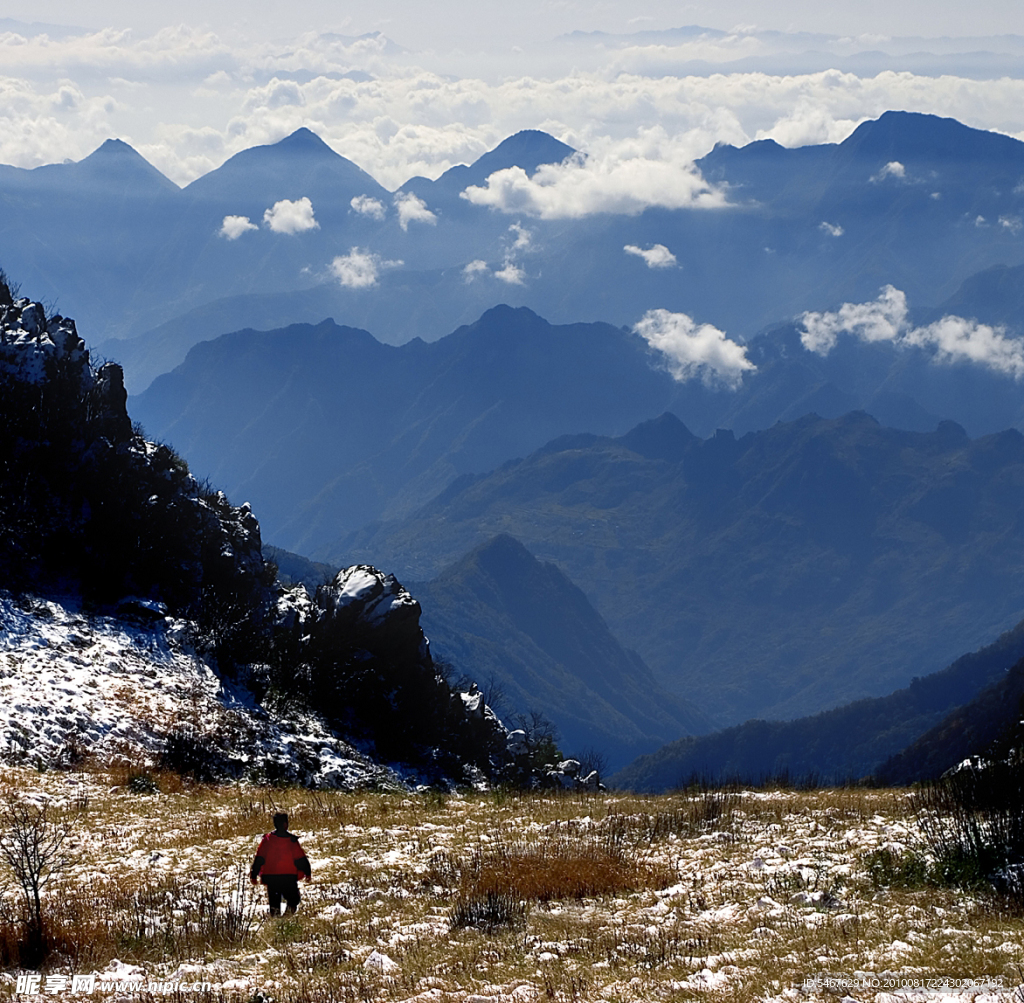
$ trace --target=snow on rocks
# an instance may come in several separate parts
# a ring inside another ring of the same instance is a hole
[[[0,757],[8,761],[54,766],[90,754],[104,761],[157,762],[167,748],[169,737],[187,735],[194,741],[209,741],[230,767],[242,774],[273,764],[282,775],[301,764],[313,764],[307,780],[323,786],[350,788],[386,780],[397,786],[398,779],[331,734],[321,723],[310,717],[271,721],[247,693],[225,684],[188,645],[188,624],[157,618],[158,609],[128,602],[125,619],[84,613],[75,603],[0,594]]]
[[[546,778],[549,786],[569,790],[594,790],[604,789],[597,771],[590,771],[583,776],[580,761],[569,759],[550,766],[546,768]]]
[[[124,963],[115,957],[97,977],[97,981],[104,982],[145,982],[146,974],[141,966]]]
[[[385,954],[374,949],[362,964],[364,968],[382,975],[387,976],[392,975],[400,970],[400,966]]]
[[[0,305],[0,373],[12,375],[21,382],[39,384],[47,377],[47,369],[59,360],[66,360],[72,364],[82,362],[88,358],[84,343],[78,334],[73,320],[56,316],[47,321],[43,306],[22,297],[7,305]],[[83,389],[91,385],[93,376],[87,365],[81,365],[80,379],[84,380]]]
[[[356,617],[371,625],[380,625],[385,619],[413,615],[418,622],[420,611],[419,603],[401,585],[393,575],[386,575],[369,565],[357,565],[341,570],[333,581],[323,589],[323,603],[328,611],[335,614],[344,609],[351,609]]]

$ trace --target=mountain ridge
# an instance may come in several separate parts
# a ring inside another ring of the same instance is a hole
[[[705,731],[711,723],[695,706],[662,690],[639,655],[623,650],[583,593],[552,563],[537,561],[521,543],[507,534],[499,534],[455,561],[429,582],[410,585],[423,602],[423,624],[436,654],[452,661],[455,671],[469,671],[503,693],[501,703],[520,714],[539,708],[556,725],[562,750],[575,755],[588,748],[601,751],[612,769],[624,764],[638,749],[656,749],[662,736]]]
[[[315,322],[327,315],[376,330],[389,343],[420,336],[432,341],[502,297],[561,322],[598,315],[617,325],[634,324],[649,309],[666,309],[718,327],[741,341],[777,319],[872,299],[886,283],[902,289],[917,306],[945,301],[967,277],[993,265],[1020,266],[1024,252],[1012,229],[1024,210],[1024,195],[1015,189],[1023,166],[1019,141],[931,116],[892,111],[863,124],[842,144],[786,149],[764,141],[740,148],[719,146],[695,165],[727,195],[726,204],[714,210],[647,206],[635,214],[587,210],[581,218],[562,218],[557,198],[543,213],[528,199],[519,210],[499,196],[500,210],[461,199],[459,189],[519,160],[524,174],[571,154],[570,147],[533,129],[513,136],[469,165],[456,166],[436,181],[412,178],[394,195],[308,132],[241,154],[140,214],[113,220],[108,195],[91,194],[78,205],[50,206],[46,176],[75,177],[57,165],[18,174],[0,169],[0,197],[10,200],[0,231],[8,249],[5,266],[24,281],[66,299],[97,339],[140,336],[199,307],[241,296],[274,297],[275,313],[290,305],[294,321]],[[264,213],[280,201],[310,198],[309,219],[288,233],[262,226]],[[665,267],[654,267],[623,249],[666,247]],[[355,278],[339,264],[357,250],[374,267]],[[225,216],[246,216],[249,227],[220,235]],[[69,255],[97,233],[106,237],[92,255]],[[588,170],[585,156],[565,177]],[[268,167],[268,158],[290,166],[279,172]],[[318,290],[308,309],[300,294]],[[37,236],[30,244],[17,235],[30,230]],[[187,320],[178,321],[186,341]]]
[[[512,533],[541,560],[553,561],[584,590],[622,644],[637,649],[664,687],[694,700],[725,725],[754,716],[793,717],[888,692],[1015,624],[1024,608],[1024,594],[1014,560],[1022,545],[1017,489],[1024,484],[1024,437],[1017,430],[971,439],[952,422],[929,434],[889,430],[864,413],[826,420],[812,415],[738,438],[727,432],[679,449],[682,460],[646,459],[613,437],[574,438],[460,483],[404,521],[373,525],[314,555],[326,560],[373,555],[420,581],[497,531]]]
[[[653,754],[642,756],[609,778],[610,785],[638,791],[665,791],[685,784],[695,777],[707,782],[757,783],[785,775],[794,783],[838,784],[872,777],[881,785],[904,785],[935,777],[975,750],[977,735],[967,728],[954,748],[946,748],[931,769],[920,768],[918,751],[950,731],[947,721],[962,721],[969,707],[991,689],[1001,692],[1009,670],[1024,656],[1024,624],[1023,620],[987,647],[959,658],[943,670],[912,679],[910,685],[885,696],[863,700],[809,717],[784,722],[753,720],[719,732],[669,743]],[[993,737],[1001,725],[990,729]]]

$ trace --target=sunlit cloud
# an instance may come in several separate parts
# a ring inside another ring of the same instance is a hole
[[[650,346],[662,354],[666,368],[675,380],[682,382],[698,378],[709,387],[722,387],[735,390],[740,387],[744,374],[755,370],[756,366],[747,358],[745,347],[729,339],[725,333],[710,324],[698,324],[686,314],[674,313],[664,309],[647,311],[633,329],[644,338]]]
[[[351,209],[360,215],[364,215],[379,221],[384,219],[386,215],[386,209],[383,203],[379,200],[368,195],[354,196],[350,201]]]
[[[245,233],[249,231],[258,230],[258,226],[252,223],[247,216],[235,215],[228,215],[223,218],[221,227],[218,232],[220,236],[232,241],[237,239]]]
[[[461,195],[471,203],[510,213],[525,213],[547,219],[578,218],[598,213],[620,213],[634,215],[654,206],[669,208],[707,208],[726,205],[726,198],[705,181],[691,161],[658,129],[642,137],[607,145],[590,155],[578,154],[559,164],[542,165],[531,177],[520,167],[505,168],[490,175],[485,186],[470,186]]]
[[[873,182],[878,182],[883,181],[888,178],[893,178],[902,180],[906,178],[906,168],[900,161],[890,161],[884,165],[878,173],[869,179]]]
[[[470,262],[462,268],[462,273],[466,282],[471,282],[478,278],[489,274],[490,270],[486,261],[479,259]]]
[[[495,278],[507,284],[514,285],[524,285],[527,277],[524,269],[518,264],[512,260],[506,259],[501,269],[495,270],[493,274]]]
[[[636,245],[626,244],[623,249],[625,253],[639,257],[645,262],[648,268],[659,269],[674,267],[678,264],[676,257],[664,244],[656,243],[649,248],[643,249]]]
[[[524,251],[530,249],[531,246],[533,233],[517,221],[509,226],[509,233],[515,237],[511,245],[511,250],[516,251]]]
[[[285,199],[276,202],[272,208],[266,210],[264,214],[264,222],[273,232],[293,235],[319,228],[319,223],[315,220],[312,204],[307,196],[294,201]]]
[[[353,289],[365,289],[378,285],[380,274],[383,270],[402,266],[403,262],[399,260],[386,261],[375,253],[354,246],[347,255],[337,256],[329,264],[329,271],[342,287]]]
[[[949,315],[927,325],[916,327],[910,323],[906,295],[888,284],[875,301],[857,304],[845,303],[835,312],[806,312],[801,317],[801,340],[805,348],[825,357],[835,348],[840,335],[849,335],[865,342],[890,342],[904,348],[925,349],[936,363],[968,362],[1005,374],[1017,380],[1024,378],[1024,341],[1008,335],[1004,327],[984,324],[972,319]]]
[[[394,202],[398,213],[399,223],[403,231],[407,231],[411,222],[425,223],[431,225],[436,225],[437,215],[429,209],[424,201],[413,193],[405,193],[395,196]]]

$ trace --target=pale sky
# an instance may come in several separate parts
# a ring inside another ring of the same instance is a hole
[[[446,0],[328,0],[141,3],[122,0],[0,0],[0,162],[26,167],[84,157],[110,136],[126,140],[177,183],[184,185],[248,146],[276,141],[303,125],[393,189],[415,173],[435,177],[453,164],[471,161],[518,129],[541,128],[587,153],[595,171],[615,171],[625,162],[682,167],[721,141],[739,144],[770,137],[786,145],[841,141],[861,122],[891,108],[932,113],[1024,138],[1024,21],[1018,0],[990,0],[982,3],[870,0],[856,2],[720,0],[582,3],[577,0]],[[39,33],[1,19],[78,27],[81,31]],[[705,34],[656,33],[687,25],[715,29]],[[613,38],[560,37],[573,32],[609,32]],[[370,31],[385,37],[352,41]]]
[[[30,0],[0,3],[0,16],[23,20],[79,25],[90,28],[129,27],[151,32],[169,24],[184,23],[252,36],[268,37],[269,33],[329,30],[350,32],[383,31],[404,46],[446,49],[463,46],[487,47],[535,42],[572,30],[623,32],[696,24],[727,30],[739,25],[754,25],[766,29],[845,35],[943,35],[962,36],[1024,33],[1024,20],[1018,0],[984,0],[971,4],[949,0],[766,0],[700,0],[680,3],[661,0],[586,2],[579,0],[449,0],[306,0],[285,4],[277,0],[233,0],[212,4],[207,0],[139,3],[135,0]]]

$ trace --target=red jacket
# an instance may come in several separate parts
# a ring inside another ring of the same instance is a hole
[[[251,870],[251,878],[279,875],[298,876],[307,878],[311,876],[311,867],[297,836],[290,833],[280,835],[275,832],[270,832],[263,837],[259,845]]]

